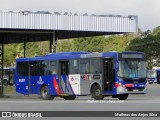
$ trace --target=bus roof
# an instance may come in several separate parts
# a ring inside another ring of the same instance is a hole
[[[50,53],[44,56],[38,56],[31,58],[20,58],[16,59],[17,63],[19,61],[31,61],[46,60],[60,60],[58,59],[62,60],[71,59],[78,58],[76,59],[80,58],[84,58],[95,57],[108,57],[113,56],[118,58],[118,52],[114,51],[110,51],[112,52],[97,53],[85,52],[66,52],[54,53]],[[136,53],[140,53],[138,52],[121,52],[124,53],[132,53],[130,54]]]

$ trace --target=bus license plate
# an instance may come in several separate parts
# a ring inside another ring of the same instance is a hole
[[[140,91],[137,89],[132,90],[135,92],[136,92]]]

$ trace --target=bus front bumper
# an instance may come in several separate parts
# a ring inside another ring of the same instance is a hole
[[[139,88],[130,88],[122,87],[118,87],[117,90],[117,94],[127,94],[125,93],[130,94],[146,94],[147,90],[147,87]]]

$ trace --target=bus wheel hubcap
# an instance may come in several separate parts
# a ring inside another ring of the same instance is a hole
[[[43,90],[42,95],[44,97],[48,96],[47,95],[47,91],[45,90]]]
[[[96,90],[95,91],[95,96],[100,96],[100,90],[98,89]]]

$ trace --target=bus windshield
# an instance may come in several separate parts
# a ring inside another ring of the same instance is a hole
[[[154,70],[148,70],[147,73],[147,77],[150,78],[155,78],[156,76],[156,71]]]
[[[122,60],[124,61],[119,61],[119,74],[118,72],[119,77],[132,78],[145,78],[146,76],[146,62],[144,61],[128,60]]]

